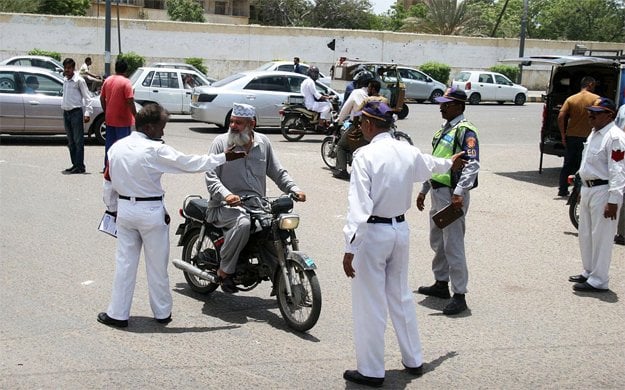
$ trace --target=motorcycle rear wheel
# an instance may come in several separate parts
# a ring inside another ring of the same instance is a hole
[[[304,134],[295,134],[291,133],[290,129],[295,127],[295,125],[297,122],[298,116],[294,115],[287,115],[281,123],[281,132],[285,139],[291,142],[298,141],[304,137]],[[299,130],[304,131],[304,128]]]
[[[182,255],[182,260],[198,267],[198,259],[197,242],[199,238],[199,230],[195,230],[183,246]],[[184,276],[187,282],[193,291],[204,294],[209,294],[216,290],[219,285],[200,278],[196,276],[183,271]],[[214,245],[207,235],[205,236],[200,250],[209,254],[215,251]],[[216,259],[216,253],[213,254]]]
[[[304,332],[312,328],[318,320],[320,314],[322,302],[320,286],[316,274],[314,270],[305,270],[296,262],[291,260],[287,260],[287,269],[292,269],[298,279],[299,283],[291,285],[292,297],[287,297],[286,282],[281,272],[279,272],[277,294],[278,305],[281,313],[288,326],[296,331]]]
[[[336,168],[336,156],[337,154],[336,149],[337,145],[334,144],[335,136],[326,136],[322,142],[321,147],[321,152],[322,158],[324,162],[329,168],[334,169]]]

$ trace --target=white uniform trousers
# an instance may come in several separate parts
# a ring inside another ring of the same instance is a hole
[[[352,282],[352,303],[357,369],[362,375],[374,377],[385,377],[384,360],[384,336],[387,320],[387,312],[389,312],[400,347],[403,363],[410,367],[419,367],[423,362],[416,311],[412,292],[408,285],[409,243],[409,228],[406,222],[397,223],[393,220],[393,224],[369,224],[363,243],[355,254],[353,264],[355,276]]]
[[[172,298],[170,290],[167,269],[169,257],[169,227],[165,222],[165,207],[161,201],[142,201],[136,202],[120,199],[118,204],[117,219],[117,240],[116,263],[111,302],[107,311],[109,317],[120,320],[127,320],[129,317],[135,285],[137,271],[142,245],[144,250],[150,305],[155,318],[160,319],[168,317],[171,313],[172,307]]]
[[[450,281],[452,293],[465,294],[467,291],[468,277],[468,270],[465,252],[465,247],[464,240],[466,227],[465,219],[470,203],[470,193],[465,191],[463,202],[463,207],[464,215],[443,229],[438,228],[431,218],[430,219],[430,245],[435,253],[432,262],[432,270],[437,281]],[[432,188],[431,193],[432,206],[430,212],[430,217],[447,206],[451,203],[452,192],[450,188],[446,187],[442,187],[436,189]]]
[[[578,232],[583,269],[582,275],[587,278],[587,283],[596,288],[607,289],[609,278],[608,274],[611,261],[614,237],[618,221],[604,217],[604,211],[608,201],[608,185],[592,187],[582,186],[580,195],[579,226]]]

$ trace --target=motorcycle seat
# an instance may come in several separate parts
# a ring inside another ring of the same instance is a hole
[[[184,210],[185,214],[194,219],[202,221],[205,220],[208,206],[208,199],[199,198],[201,199],[194,199],[190,200]]]

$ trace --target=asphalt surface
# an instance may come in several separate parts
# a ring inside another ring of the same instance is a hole
[[[122,331],[96,323],[96,315],[108,306],[114,267],[115,240],[96,229],[104,208],[101,196],[103,147],[90,143],[86,147],[87,174],[66,176],[59,173],[70,164],[63,138],[0,137],[0,218],[1,256],[0,387],[4,389],[165,388],[193,389],[197,388],[326,389],[360,388],[342,380],[343,370],[356,368],[352,334],[350,282],[342,272],[343,229],[348,183],[334,179],[320,158],[321,136],[307,136],[300,142],[287,142],[275,130],[267,131],[281,160],[308,196],[308,202],[295,205],[301,219],[298,235],[302,249],[316,261],[323,297],[321,316],[317,325],[304,335],[290,331],[282,319],[267,282],[250,292],[229,296],[218,291],[207,297],[190,292],[181,272],[170,266],[170,280],[174,298],[173,321],[165,326],[156,323],[149,308],[144,265],[140,265],[129,327]],[[403,372],[397,343],[390,322],[386,334],[386,389],[430,389],[625,388],[625,308],[621,299],[625,294],[625,246],[614,246],[609,293],[602,294],[574,293],[566,278],[581,271],[577,233],[568,218],[565,200],[556,197],[560,158],[545,155],[544,172],[538,175],[538,141],[542,104],[530,103],[522,107],[491,105],[468,106],[467,115],[480,129],[482,165],[479,187],[473,191],[467,224],[467,251],[470,274],[467,312],[451,318],[440,314],[445,301],[414,294],[425,361],[425,374],[416,380]],[[432,282],[427,214],[411,209],[406,216],[412,230],[410,285],[415,288]],[[221,132],[217,127],[176,119],[166,127],[165,141],[186,153],[205,153],[214,137]],[[174,230],[182,219],[176,214],[186,193],[206,194],[202,174],[165,176],[166,204],[172,216],[170,259],[181,256]],[[423,151],[430,151],[430,137],[442,121],[435,104],[412,104],[408,118],[398,123]],[[279,194],[275,186],[268,185],[271,196]]]

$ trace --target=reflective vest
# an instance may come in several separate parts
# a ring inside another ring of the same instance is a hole
[[[433,156],[443,158],[451,158],[453,155],[461,150],[465,134],[466,129],[473,131],[477,135],[477,128],[471,123],[465,119],[457,124],[447,132],[444,132],[444,127],[435,133],[432,143],[433,147]],[[451,170],[443,174],[432,174],[432,180],[449,187],[452,187],[451,178]]]

